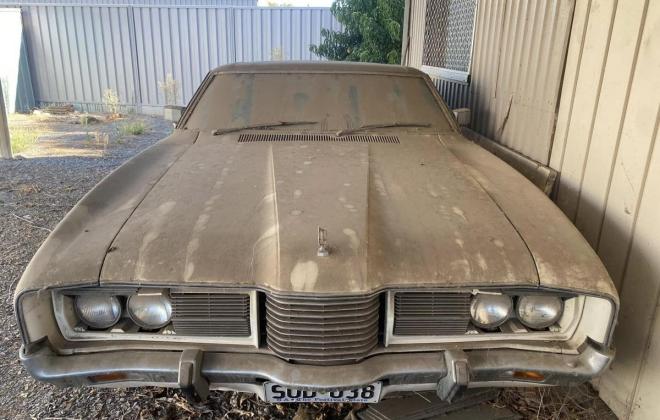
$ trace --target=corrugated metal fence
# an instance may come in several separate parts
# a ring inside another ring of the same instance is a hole
[[[8,0],[0,0],[0,5],[9,5],[16,7],[41,4],[44,5],[127,5],[152,5],[157,6],[168,5],[191,6],[231,6],[252,7],[257,6],[258,0],[30,0],[26,1]]]
[[[178,104],[186,104],[206,73],[219,65],[244,61],[291,60],[313,60],[320,59],[309,52],[309,45],[321,42],[321,28],[341,30],[341,26],[334,18],[328,8],[257,8],[186,6],[77,6],[31,5],[22,9],[30,66],[37,105],[56,103],[72,103],[82,109],[93,111],[102,109],[104,91],[109,88],[116,92],[122,106],[139,112],[156,113],[165,105],[165,94],[158,86],[170,73],[178,84]]]

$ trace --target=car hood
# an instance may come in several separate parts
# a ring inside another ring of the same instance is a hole
[[[238,133],[217,136],[202,132],[145,196],[115,236],[103,263],[100,279],[101,284],[146,284],[235,286],[258,287],[282,292],[343,293],[364,293],[387,287],[471,287],[496,285],[537,287],[539,278],[532,253],[499,206],[437,134],[399,134],[399,143],[331,141],[317,142],[277,141],[238,142]],[[326,229],[330,255],[318,256],[318,227]]]

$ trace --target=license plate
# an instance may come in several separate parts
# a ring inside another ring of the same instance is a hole
[[[365,403],[374,403],[379,401],[381,389],[381,382],[376,382],[366,386],[352,389],[322,392],[318,391],[302,390],[288,387],[271,382],[264,383],[265,390],[265,394],[267,402],[281,403],[306,402],[342,402]]]

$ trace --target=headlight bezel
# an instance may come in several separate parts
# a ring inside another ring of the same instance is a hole
[[[199,344],[239,346],[259,348],[258,299],[257,290],[244,288],[239,289],[194,287],[171,288],[160,286],[152,287],[94,287],[53,289],[51,293],[52,311],[59,330],[65,340],[73,342],[134,342],[192,343]],[[213,293],[244,294],[248,296],[250,309],[249,319],[251,335],[247,336],[200,336],[176,334],[171,321],[162,328],[155,330],[145,329],[139,326],[131,319],[126,308],[128,297],[141,293],[168,293],[173,291],[196,293],[204,292]],[[105,330],[98,330],[86,328],[81,323],[77,316],[73,307],[73,301],[76,295],[94,293],[114,294],[123,301],[122,319],[114,326]]]
[[[618,306],[610,297],[563,289],[520,287],[447,288],[428,288],[419,287],[393,289],[387,290],[386,324],[384,334],[384,343],[386,347],[393,345],[454,345],[460,343],[468,348],[475,346],[514,346],[518,348],[535,348],[539,345],[547,349],[555,349],[556,344],[542,344],[563,342],[571,346],[589,337],[602,344],[610,343]],[[543,330],[534,330],[525,326],[513,317],[495,331],[490,331],[473,326],[470,319],[471,326],[465,334],[445,335],[397,335],[394,331],[394,308],[395,294],[400,292],[458,293],[474,295],[481,293],[490,294],[506,294],[513,297],[524,295],[549,295],[560,296],[564,302],[564,311],[559,321],[550,328]],[[584,312],[590,307],[596,305],[601,320],[592,320],[587,324]]]

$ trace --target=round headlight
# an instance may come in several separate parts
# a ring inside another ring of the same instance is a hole
[[[489,329],[495,328],[503,324],[511,315],[513,307],[511,297],[504,295],[477,294],[472,300],[470,309],[473,323],[480,328]]]
[[[127,304],[128,313],[132,320],[139,326],[146,329],[157,329],[162,327],[169,323],[172,313],[172,308],[171,303],[168,297],[159,293],[157,294],[138,294],[129,297]]]
[[[517,305],[517,315],[519,320],[525,325],[533,329],[542,329],[550,326],[557,322],[561,316],[563,311],[563,303],[562,299],[556,296],[544,295],[537,295],[535,296],[525,296],[519,297]]]
[[[75,308],[79,318],[88,326],[92,328],[105,329],[112,327],[119,319],[121,315],[122,309],[120,301],[116,296],[107,295],[86,294],[75,297]]]

